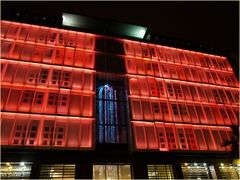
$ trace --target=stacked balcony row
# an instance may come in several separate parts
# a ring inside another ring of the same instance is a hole
[[[10,86],[6,85],[2,85],[1,90],[1,110],[5,111],[16,112],[26,112],[48,114],[54,114],[75,116],[88,117],[93,117],[93,101],[94,93],[85,93],[67,89],[47,89],[43,87],[32,87],[16,86],[14,85]]]
[[[31,146],[54,147],[61,147],[84,148],[92,148],[93,143],[92,142],[92,131],[94,124],[93,119],[89,118],[77,118],[59,117],[53,116],[33,115],[17,113],[1,113],[1,145],[16,146]]]
[[[56,28],[52,28],[41,26],[32,25],[21,23],[12,22],[6,21],[1,21],[1,38],[19,41],[24,41],[41,44],[46,44],[50,45],[74,47],[78,48],[85,49],[93,50],[95,47],[95,35],[84,33],[67,30],[58,29]]]
[[[135,58],[125,58],[125,62],[127,73],[130,74],[146,75],[150,76],[161,77],[171,79],[181,80],[186,81],[190,81],[200,83],[206,83],[220,85],[224,86],[239,87],[239,83],[233,72],[219,71],[212,70],[203,68],[191,67],[180,65],[174,64],[160,63],[156,61],[152,61]]]
[[[210,104],[194,103],[170,101],[160,100],[145,98],[130,98],[131,110],[131,116],[133,120],[144,121],[155,121],[174,122],[178,122],[198,124],[209,124],[228,125],[226,126],[233,125],[238,125],[239,109],[238,107],[234,107],[228,106]]]
[[[211,55],[194,52],[180,49],[173,48],[157,45],[143,43],[131,41],[124,41],[124,50],[126,55],[141,58],[156,60],[163,62],[167,62],[179,64],[184,64],[186,65],[202,67],[211,69],[228,71],[232,71],[232,69],[226,58],[218,56]]]
[[[3,40],[1,43],[1,57],[5,59],[10,59],[23,61],[27,61],[41,63],[61,65],[68,66],[80,67],[83,68],[94,69],[95,63],[94,58],[95,60],[95,55],[93,51],[79,49],[68,47],[47,46],[47,45],[36,44],[23,42],[19,42],[7,40]]]
[[[156,98],[173,100],[191,102],[200,102],[207,103],[222,104],[236,106],[238,106],[239,102],[239,93],[238,89],[216,86],[185,82],[170,80],[166,80],[158,78],[139,76],[128,76],[129,91],[129,95],[133,97],[152,97]]]
[[[16,61],[6,60],[1,60],[1,80],[2,84],[22,85],[27,87],[38,86],[57,89],[60,88],[66,88],[76,90],[76,91],[93,92],[94,76],[94,71],[67,67],[47,65],[34,63]]]
[[[166,151],[181,150],[204,151],[228,151],[232,148],[230,146],[226,147],[222,146],[225,141],[230,140],[232,135],[231,128],[225,127],[215,127],[192,125],[176,124],[156,122],[155,123],[143,122],[138,122],[134,121],[131,123],[134,136],[135,148],[138,150],[155,150]]]

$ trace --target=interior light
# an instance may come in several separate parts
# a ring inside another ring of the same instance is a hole
[[[206,163],[203,163],[204,166],[206,166]]]
[[[221,166],[224,166],[223,162],[222,164],[221,162]]]
[[[185,163],[185,167],[186,166],[189,164]]]
[[[23,166],[26,164],[24,162],[20,162],[20,165]]]
[[[7,161],[6,165],[10,166],[10,163],[8,162]]]
[[[194,166],[197,166],[197,163],[194,163]]]

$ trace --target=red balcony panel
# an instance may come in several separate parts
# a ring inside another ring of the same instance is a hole
[[[84,104],[82,107],[81,116],[92,117],[93,115],[93,97],[90,95],[83,95],[82,97],[82,101]]]
[[[146,75],[154,76],[154,74],[153,70],[152,63],[151,61],[144,61]]]
[[[37,91],[36,93],[35,91],[34,97],[34,101],[33,99],[31,111],[33,113],[43,113],[44,107],[46,106],[48,95],[48,93],[44,91]]]
[[[198,69],[196,68],[189,68],[189,70],[190,70],[192,75],[195,82],[201,82],[201,79],[199,73],[198,74]]]
[[[18,64],[18,62],[11,62],[13,63],[8,63],[6,68],[4,76],[2,80],[3,82],[12,83],[13,79],[14,76],[17,70]]]
[[[16,111],[18,110],[19,102],[19,101],[21,98],[22,91],[17,89],[11,89],[9,93],[8,98],[5,105],[5,110],[10,111]]]
[[[44,112],[48,114],[56,114],[57,112],[58,101],[59,91],[55,91],[57,92],[50,92],[48,93],[47,104],[46,104]]]
[[[188,100],[192,101],[192,96],[190,92],[189,86],[185,84],[181,84],[182,90],[186,100]]]
[[[82,103],[85,103],[81,101],[83,100],[82,99],[81,95],[75,94],[72,93],[70,97],[69,113],[69,115],[76,116],[80,116],[82,107]]]
[[[178,55],[182,64],[187,64],[187,59],[186,61],[185,53],[181,51],[180,52],[179,50]]]
[[[199,123],[199,119],[195,108],[194,104],[190,103],[187,103],[187,107],[189,114],[189,115],[191,119],[192,123]]]
[[[86,34],[85,33],[77,32],[77,35],[76,44],[77,42],[76,47],[79,48],[84,49],[85,42],[86,36]]]
[[[203,105],[203,109],[204,109],[207,120],[207,123],[210,124],[216,124],[214,114],[212,112],[211,108],[207,105]]]
[[[185,82],[186,78],[186,77],[184,73],[183,68],[182,66],[178,66],[177,70],[178,76],[179,74],[179,79],[182,80],[184,80]]]
[[[130,95],[138,95],[139,96],[140,95],[140,91],[139,86],[138,79],[133,77],[129,77],[129,89]]]
[[[33,146],[37,146],[39,145],[40,131],[42,124],[42,116],[37,116],[35,115],[34,117],[30,117],[30,121],[29,122],[27,131],[25,141],[25,145]]]
[[[39,30],[38,34],[37,35],[36,42],[39,43],[45,44],[47,41],[48,34],[49,28],[44,27],[40,27]]]
[[[190,68],[187,67],[183,67],[183,69],[185,76],[188,81],[194,81],[194,76],[193,78],[191,71],[190,72]]]
[[[76,49],[75,51],[74,64],[75,67],[83,67],[83,65],[85,62],[85,52],[81,50]]]
[[[177,99],[184,100],[184,94],[181,87],[181,84],[173,83],[174,91]]]
[[[191,120],[187,107],[184,103],[178,103],[179,112],[182,117],[182,121],[187,123],[191,122]]]
[[[13,49],[11,54],[9,56],[10,59],[15,59],[19,60],[24,47],[24,44],[22,43],[15,43],[15,45]]]
[[[235,125],[239,125],[239,108],[232,108],[233,112],[234,112],[235,118],[237,118],[237,120],[237,121],[232,120],[232,124]],[[236,120],[236,119],[235,119],[235,120]]]
[[[158,94],[158,90],[156,84],[156,82],[154,78],[149,78],[148,79],[147,78],[149,87],[150,95],[151,96],[153,96],[158,97],[159,95]]]
[[[165,123],[157,122],[155,124],[157,136],[158,138],[159,150],[162,151],[169,151],[169,149],[168,145],[166,132],[165,129],[164,124]]]
[[[214,95],[212,91],[210,90],[213,89],[207,86],[206,86],[202,88],[204,88],[204,89],[209,102],[212,103],[216,103]]]
[[[207,124],[208,122],[207,118],[206,117],[202,107],[201,104],[197,105],[199,104],[195,104],[195,108],[198,115],[198,117],[201,123],[203,124]]]
[[[157,46],[157,50],[159,61],[166,61],[165,54],[163,48],[161,46]]]
[[[151,59],[158,60],[157,50],[155,45],[149,45],[151,44],[148,45],[151,58]]]
[[[164,78],[171,78],[171,76],[168,66],[165,64],[161,64],[160,66],[161,72]]]
[[[211,127],[210,130],[211,128],[211,132],[216,145],[216,150],[221,150],[219,151],[223,150],[222,151],[226,149],[223,147],[222,148],[223,142],[221,138],[220,134],[218,130],[218,128],[215,128]]]
[[[229,125],[231,125],[231,122],[227,112],[224,106],[220,106],[219,104],[219,110],[224,122],[224,124]]]
[[[175,129],[173,124],[167,124],[166,122],[165,126],[167,138],[168,143],[170,151],[171,150],[175,150],[179,149],[176,135]]]
[[[8,28],[8,30],[6,36],[7,39],[17,39],[20,29],[20,24],[18,23],[12,22]]]
[[[134,49],[133,45],[131,41],[124,41],[124,50],[126,55],[134,56]]]
[[[50,83],[49,82],[50,77],[49,77],[51,72],[48,72],[51,70],[42,67],[41,68],[38,79],[37,84],[39,86],[46,86]]]
[[[142,110],[141,103],[140,99],[130,99],[131,103],[132,117],[134,120],[143,120],[143,115]]]
[[[57,114],[68,115],[69,106],[70,100],[70,90],[60,90],[58,98]]]
[[[147,143],[148,149],[158,149],[158,144],[157,133],[155,128],[154,123],[146,123],[145,121],[144,126],[145,124],[145,128]]]
[[[10,22],[6,21],[1,21],[1,36],[3,39],[6,35],[11,24]]]
[[[199,72],[198,72],[200,76],[201,82],[205,83],[209,83],[208,78],[206,74],[206,70],[202,69],[199,69]]]
[[[189,148],[187,141],[185,132],[183,126],[179,124],[175,124],[175,127],[178,139],[179,144],[179,148],[183,150],[188,150]]]
[[[127,73],[132,74],[136,74],[137,72],[136,62],[134,58],[125,57],[125,59],[126,69]]]
[[[230,101],[229,101],[225,92],[223,89],[218,89],[218,92],[221,97],[222,101],[223,99],[224,104],[230,104]]]
[[[38,34],[39,34],[39,26],[31,25],[31,27],[28,34],[27,39],[27,41],[34,42],[36,42]]]
[[[175,63],[176,63],[180,64],[181,62],[181,60],[180,60],[178,52],[175,50],[173,52],[172,50],[172,55],[174,59]]]
[[[190,85],[188,86],[191,93],[191,95],[193,99],[193,101],[199,101],[197,102],[201,101],[201,100],[198,93],[197,88],[197,86]]]
[[[212,63],[214,67],[214,68],[219,70],[220,68],[217,61],[218,61],[218,60],[214,58],[210,58]]]
[[[65,46],[66,44],[66,40],[68,33],[68,31],[66,30],[60,30],[57,42],[57,45],[61,46]]]
[[[80,70],[73,69],[73,77],[72,84],[72,88],[78,90],[82,90],[83,84],[83,72],[84,71]]]
[[[86,50],[85,55],[84,68],[94,69],[95,63],[95,54],[92,52],[87,52]]]
[[[68,31],[68,37],[67,35],[65,45],[69,47],[76,47],[76,40],[77,36],[76,32],[72,31]]]
[[[218,63],[220,68],[223,70],[227,71],[227,68],[225,62],[223,61],[226,61],[222,59],[218,59]]]
[[[36,62],[42,62],[42,60],[44,52],[45,47],[41,45],[36,45],[32,54],[31,61]]]
[[[144,120],[153,120],[153,115],[151,109],[150,102],[148,101],[141,101],[143,114]]]
[[[69,118],[68,121],[68,126],[67,137],[66,146],[69,147],[79,147],[80,145],[80,140],[79,135],[80,137],[80,131],[81,119],[79,118]]]
[[[49,64],[53,64],[55,58],[55,54],[56,52],[54,48],[52,47],[46,47],[44,53],[43,58],[43,62]]]
[[[20,101],[18,109],[18,111],[23,112],[30,112],[32,104],[34,97],[35,91],[33,90],[23,90],[22,92],[22,96],[20,97]]]
[[[41,134],[40,143],[41,146],[51,146],[53,145],[53,141],[55,129],[55,121],[56,117],[52,116],[46,116],[44,120],[43,126],[42,130],[40,134]]]
[[[225,143],[227,141],[231,141],[231,135],[229,138],[228,131],[230,131],[230,129],[225,127],[221,127],[220,129],[219,127],[219,133],[221,137],[223,143]],[[227,145],[229,146],[224,147],[226,148],[226,150],[230,151],[231,150],[231,146]]]
[[[151,104],[153,115],[153,116],[156,121],[163,120],[163,117],[160,104],[158,101],[152,101]]]
[[[64,61],[64,65],[71,66],[73,66],[74,54],[75,53],[73,48],[65,48],[65,54]]]
[[[51,77],[49,82],[49,86],[52,87],[59,87],[61,85],[62,73],[62,68],[55,68],[53,69],[52,69],[51,73]]]
[[[8,62],[4,60],[1,60],[1,81],[3,81],[5,72],[6,72]]]
[[[168,94],[169,99],[176,99],[176,97],[173,86],[171,82],[166,82],[166,86]]]
[[[208,102],[208,99],[205,92],[205,88],[202,86],[198,86],[196,87],[199,95],[202,102]]]
[[[215,82],[217,85],[221,85],[221,81],[219,77],[218,76],[217,72],[213,71],[210,71],[210,72],[212,76],[215,81]]]
[[[188,53],[185,53],[186,61],[187,59],[187,64],[191,65],[195,65],[194,60],[194,56],[193,58],[192,54]]]
[[[202,129],[202,131],[204,135],[207,145],[209,150],[216,150],[216,146],[212,136],[211,132],[209,128],[206,127]]]
[[[139,59],[135,58],[136,67],[137,71],[137,74],[146,75],[145,69],[145,65],[143,60],[141,59]]]
[[[85,49],[90,50],[94,50],[95,48],[95,35],[90,34],[86,34],[85,45]]]
[[[60,86],[63,87],[68,88],[72,87],[72,77],[73,79],[72,69],[68,68],[63,68],[61,79],[61,82]]]
[[[50,28],[48,34],[47,39],[46,43],[47,41],[47,44],[55,45],[58,37],[59,35],[59,30],[54,28]]]
[[[172,121],[172,118],[170,114],[171,111],[170,111],[168,103],[166,102],[161,101],[160,104],[163,116],[164,121]]]
[[[54,64],[63,65],[65,50],[65,48],[56,48],[55,58],[53,62]]]
[[[232,78],[232,82],[233,82],[235,87],[239,87],[239,82],[237,78],[233,73],[232,75],[230,75],[231,80]]]
[[[140,90],[141,96],[149,96],[149,91],[148,82],[146,77],[138,77],[138,81],[140,86]]]
[[[84,71],[83,87],[83,90],[86,91],[93,91],[93,86],[94,74],[92,72]]]
[[[2,41],[1,44],[1,57],[4,58],[9,58],[10,54],[11,54],[14,47],[14,42],[10,41]]]
[[[80,131],[80,147],[86,148],[90,148],[93,146],[92,133],[93,135],[92,129],[93,131],[93,122],[91,120],[83,119],[81,120]]]
[[[156,83],[158,91],[158,93],[160,98],[166,98],[167,97],[165,83],[163,80],[157,79],[156,78]]]
[[[235,99],[233,95],[230,90],[225,89],[225,92],[228,99],[231,104],[236,104]]]
[[[57,117],[55,123],[54,133],[53,140],[53,146],[65,146],[66,144],[66,138],[68,130],[67,118],[65,117]]]
[[[25,140],[27,133],[27,129],[29,122],[29,115],[27,114],[17,114],[16,117],[15,125],[11,136],[10,139],[10,145],[25,145]]]
[[[179,79],[179,74],[178,76],[177,70],[178,66],[177,68],[176,65],[169,65],[168,68],[169,68],[169,72],[171,76],[172,79]]]
[[[224,121],[223,120],[220,112],[218,108],[218,106],[211,106],[211,108],[213,115],[216,120],[216,123],[222,125],[224,125]]]
[[[32,56],[35,46],[35,45],[30,44],[26,44],[25,43],[24,48],[21,55],[20,59],[24,61],[31,61]]]
[[[231,124],[234,125],[238,125],[238,118],[239,116],[236,117],[235,113],[234,112],[231,107],[232,106],[226,106],[226,110],[231,121]]]
[[[12,134],[16,119],[15,116],[15,114],[9,114],[1,113],[1,145],[8,145],[10,144],[10,140],[11,134]]]
[[[150,52],[148,47],[147,44],[143,43],[141,43],[142,50],[142,54],[143,58],[150,58]]]
[[[26,84],[32,85],[36,85],[38,82],[38,78],[40,73],[40,69],[41,69],[40,65],[30,65],[28,70],[27,75],[25,80]]]
[[[200,59],[201,66],[204,67],[208,67],[206,60],[204,56],[200,56],[199,60]]]
[[[29,68],[29,64],[25,64],[19,63],[14,77],[13,82],[15,84],[21,84],[21,85],[25,84],[26,78],[28,71],[27,71]]]
[[[170,102],[170,104],[173,120],[175,122],[182,122],[181,115],[180,115],[178,106],[176,102]]]
[[[231,91],[233,98],[234,96],[235,105],[239,105],[240,98],[239,97],[239,90],[235,90],[237,91],[233,90]]]
[[[137,57],[142,57],[142,51],[141,44],[138,42],[132,42],[132,44],[134,48],[134,56]]]
[[[195,134],[199,149],[200,150],[208,150],[208,146],[207,145],[202,131],[201,128],[196,126],[196,128],[194,125],[194,134]]]
[[[165,55],[166,61],[171,62],[175,62],[174,59],[172,52],[173,51],[168,48],[164,48]]]
[[[187,142],[189,146],[189,149],[194,150],[200,150],[197,143],[196,137],[193,130],[192,126],[190,126],[184,125],[184,129],[186,136]]]
[[[215,84],[214,78],[212,76],[210,72],[210,70],[205,70],[205,73],[208,80],[210,84]]]
[[[132,122],[133,131],[134,133],[134,137],[135,145],[136,149],[147,149],[147,142],[145,130],[144,123],[142,122]]]
[[[5,106],[5,104],[7,100],[10,90],[9,88],[3,88],[2,86],[1,91],[1,110],[3,110]]]
[[[206,56],[204,57],[207,64],[209,68],[213,69],[214,67],[214,65],[212,63],[210,58]]]

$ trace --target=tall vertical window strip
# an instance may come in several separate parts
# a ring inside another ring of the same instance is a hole
[[[147,165],[148,173],[148,178],[151,179],[174,179],[174,175],[172,167],[172,165]]]
[[[63,179],[74,180],[75,178],[75,165],[73,164],[52,164],[48,165],[42,165],[41,168],[40,175],[40,179]]]
[[[107,165],[93,165],[93,179],[127,179],[131,179],[131,169],[130,165],[125,164],[121,165],[114,165],[111,164]]]
[[[96,109],[97,113],[97,130],[98,142],[101,143],[126,143],[126,122],[125,124],[126,119],[125,117],[126,115],[124,95],[121,85],[120,85],[116,83],[110,83],[114,85],[110,85],[106,83],[102,84],[102,83],[98,86],[97,91],[97,105]]]

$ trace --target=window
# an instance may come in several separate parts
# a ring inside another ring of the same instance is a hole
[[[206,163],[183,163],[185,164],[181,164],[182,171],[184,179],[211,179],[212,177],[211,178],[211,173],[209,172],[209,168]]]
[[[148,173],[148,178],[151,179],[174,179],[174,175],[172,165],[147,165]]]
[[[97,134],[99,143],[126,143],[126,116],[126,109],[125,107],[126,105],[123,87],[120,84],[112,82],[113,86],[106,83],[102,84],[99,84],[97,88],[97,125],[98,123],[97,130]]]
[[[29,179],[30,177],[32,163],[28,162],[1,162],[1,179]]]
[[[52,164],[50,165],[42,165],[41,168],[40,175],[40,179],[73,179],[75,178],[75,165],[73,164]]]
[[[224,163],[220,164],[219,168],[222,180],[223,179],[239,179],[240,177],[240,164],[222,164]]]
[[[93,179],[131,179],[131,169],[130,165],[126,164],[120,165],[112,165],[108,164],[110,165],[93,165]]]

